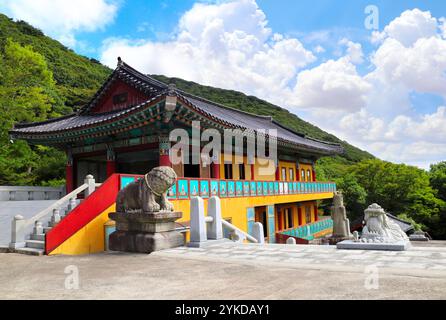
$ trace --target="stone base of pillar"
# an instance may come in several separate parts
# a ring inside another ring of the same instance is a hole
[[[143,253],[147,254],[153,252],[181,246],[184,246],[185,242],[184,236],[179,232],[175,230],[175,221],[182,217],[182,212],[162,212],[154,214],[140,213],[122,213],[118,212],[109,214],[110,219],[116,221],[116,231],[111,234],[109,238],[109,250],[117,251]]]
[[[347,240],[353,240],[353,236],[348,237],[342,236],[332,236],[328,238],[328,241],[330,245],[335,245],[340,242]]]

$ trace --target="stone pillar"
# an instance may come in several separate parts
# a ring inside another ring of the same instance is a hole
[[[207,238],[210,240],[219,240],[223,239],[223,228],[221,220],[222,220],[221,215],[221,205],[220,198],[214,196],[209,199],[208,204],[208,216],[213,218],[212,222],[208,223],[207,234]]]
[[[171,163],[169,155],[170,155],[170,143],[169,136],[164,134],[159,136],[159,166],[165,166],[172,167],[172,163]]]
[[[85,198],[86,198],[92,194],[95,190],[95,180],[93,176],[91,175],[87,175],[85,179],[84,178],[84,183],[88,185],[88,187],[84,192]]]
[[[263,226],[260,222],[256,222],[253,226],[252,235],[258,242],[260,244],[264,244],[265,242],[264,231]]]
[[[107,145],[107,152],[106,161],[107,159],[106,166],[106,172],[107,178],[116,173],[116,155],[114,150],[112,146],[111,145]]]
[[[286,242],[287,245],[296,245],[296,240],[293,238],[291,237],[287,239]]]
[[[204,200],[200,197],[193,197],[190,201],[190,241],[189,246],[194,247],[199,247],[207,242],[206,223],[204,212]]]
[[[21,248],[25,247],[25,227],[26,221],[23,216],[19,215],[16,215],[13,219],[11,225],[11,241],[8,248],[13,249]]]
[[[71,149],[68,149],[66,152],[67,157],[66,172],[66,193],[68,194],[74,190],[74,177],[73,162],[73,158],[72,154]]]

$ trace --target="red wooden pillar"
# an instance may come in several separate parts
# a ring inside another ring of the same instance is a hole
[[[298,207],[298,225],[301,226],[303,225],[302,208],[300,207]]]
[[[73,157],[70,149],[69,151],[68,149],[67,154],[66,174],[66,192],[67,194],[72,192],[74,189],[74,178],[73,161]]]
[[[106,160],[107,158],[106,167],[106,172],[107,178],[116,173],[116,156],[113,148],[111,147],[113,146],[108,145],[107,148],[107,153]]]
[[[165,166],[172,167],[172,164],[170,160],[170,141],[168,136],[160,136],[159,139],[159,166]]]
[[[211,167],[212,165],[212,178],[215,179],[220,179],[220,164],[218,163],[212,162]]]
[[[280,168],[278,164],[276,168],[275,179],[276,181],[280,181]]]
[[[251,175],[251,180],[255,180],[255,165],[253,164],[250,165]]]
[[[109,177],[115,173],[116,173],[116,161],[112,160],[114,161],[107,161],[106,166],[106,171],[107,177]]]
[[[296,173],[296,181],[300,181],[300,176],[299,165],[297,162],[295,167]]]
[[[314,206],[315,221],[316,223],[319,219],[318,214],[318,207],[316,203]]]
[[[313,165],[312,172],[312,181],[315,182],[316,180],[316,172],[314,167]]]

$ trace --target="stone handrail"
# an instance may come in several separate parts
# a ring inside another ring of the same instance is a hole
[[[232,231],[234,231],[243,234],[246,238],[248,240],[254,243],[258,243],[258,240],[253,237],[247,233],[243,231],[235,226],[231,224],[225,220],[222,219],[221,221],[223,225],[224,226]]]
[[[0,201],[21,201],[44,200],[53,200],[61,198],[65,192],[64,187],[49,187],[27,186],[0,186]]]
[[[219,241],[223,240],[223,226],[234,232],[238,237],[237,241],[242,241],[245,239],[254,243],[264,244],[264,240],[263,227],[261,223],[255,223],[253,227],[253,236],[245,232],[228,222],[222,219],[221,214],[221,203],[220,198],[213,196],[208,201],[208,215],[205,217],[204,206],[204,200],[200,197],[195,197],[191,199],[190,219],[190,241],[188,245],[191,247],[201,247],[213,241]]]
[[[88,175],[84,180],[84,184],[80,186],[76,189],[57,201],[47,208],[41,211],[34,216],[30,218],[25,220],[22,215],[17,215],[13,218],[12,222],[11,235],[11,239],[10,248],[14,248],[23,247],[25,244],[25,232],[29,226],[35,224],[43,218],[50,214],[57,215],[60,221],[59,209],[67,202],[69,202],[69,210],[74,208],[76,206],[75,201],[80,193],[84,192],[85,198],[86,198],[95,191],[96,185],[95,180],[92,175]]]
[[[31,218],[26,220],[25,227],[30,225],[50,214],[52,213],[54,209],[60,208],[63,204],[69,201],[70,199],[77,198],[77,195],[84,191],[88,188],[88,184],[84,184],[79,187],[73,191],[57,201],[53,204],[47,208],[36,214],[36,215]]]

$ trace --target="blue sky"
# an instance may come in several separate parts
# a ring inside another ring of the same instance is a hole
[[[205,84],[243,91],[280,105],[324,129],[386,160],[411,164],[426,168],[431,164],[446,159],[446,18],[446,1],[424,0],[342,0],[277,0],[178,1],[108,0],[79,0],[75,2],[60,0],[0,0],[0,11],[14,18],[26,20],[79,53],[97,59],[111,67],[115,66],[117,56],[144,72],[175,76]],[[368,15],[364,11],[368,5],[375,5],[379,26],[377,30],[367,29],[364,23]]]

